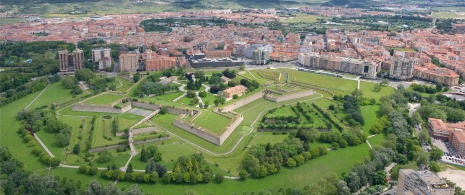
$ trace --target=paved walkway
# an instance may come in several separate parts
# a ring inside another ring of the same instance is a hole
[[[34,99],[23,109],[26,109],[34,103],[43,93],[50,85],[49,83]]]
[[[34,136],[39,143],[43,148],[49,155],[49,156],[54,157],[55,157],[45,144],[43,143],[37,135],[37,134],[34,133]]]

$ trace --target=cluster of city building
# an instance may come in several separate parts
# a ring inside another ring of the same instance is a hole
[[[429,118],[428,121],[428,128],[433,138],[438,139],[449,142],[457,154],[460,155],[464,156],[465,154],[465,122],[453,123],[446,123],[441,120],[442,119]]]

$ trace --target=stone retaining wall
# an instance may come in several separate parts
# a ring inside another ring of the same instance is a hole
[[[195,125],[186,121],[182,121],[181,119],[178,119],[183,117],[180,117],[175,119],[173,125],[182,129],[193,134],[206,140],[212,143],[217,145],[221,145],[220,136],[201,127]]]
[[[133,129],[133,134],[136,135],[147,133],[155,132],[158,130],[154,127],[144,127],[146,128]]]
[[[116,113],[123,113],[128,111],[132,108],[130,104],[128,104],[124,106],[121,108],[113,108],[112,106],[104,105],[86,104],[73,104],[72,106],[72,110],[74,111],[78,111],[97,112]]]
[[[257,93],[244,99],[238,101],[230,105],[226,106],[221,109],[221,112],[228,112],[236,109],[252,102],[263,97],[264,95],[264,91],[261,91]]]
[[[289,94],[288,94],[280,96],[274,96],[271,94],[266,94],[265,97],[267,99],[278,103],[284,101],[295,99],[307,96],[310,96],[314,94],[316,92],[313,90],[308,90],[300,92]]]
[[[166,106],[167,110],[168,113],[173,114],[179,115],[180,114],[187,114],[194,115],[198,113],[198,111],[185,108],[181,108]],[[152,104],[145,102],[136,101],[132,101],[132,105],[136,107],[144,108],[145,109],[156,110],[161,108],[164,106],[157,104]]]
[[[159,141],[170,139],[169,135],[168,137],[157,138],[145,140],[139,141],[134,142],[135,145],[138,145],[148,143]]]
[[[94,153],[95,153],[106,150],[110,150],[114,149],[127,147],[128,146],[123,144],[119,144],[117,145],[113,145],[101,147],[95,148],[91,148],[89,151],[89,152]]]
[[[226,140],[232,133],[240,124],[243,120],[243,115],[238,115],[228,124],[229,125],[225,127],[226,129],[222,135],[220,137],[220,145],[226,141]]]

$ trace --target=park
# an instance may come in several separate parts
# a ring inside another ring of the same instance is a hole
[[[194,93],[194,97],[188,97],[189,90],[185,86],[189,81],[179,79],[163,94],[139,97],[134,95],[151,76],[144,76],[137,83],[118,75],[114,81],[117,89],[94,95],[91,88],[75,97],[58,82],[50,84],[44,90],[33,93],[1,108],[1,122],[8,125],[2,128],[2,140],[12,145],[12,153],[28,151],[28,155],[14,155],[30,170],[37,170],[42,173],[50,172],[57,175],[68,175],[87,183],[93,180],[105,183],[110,182],[107,178],[79,173],[77,167],[90,165],[105,169],[114,164],[119,168],[126,169],[130,163],[133,170],[144,170],[148,162],[140,161],[142,148],[156,146],[163,157],[158,163],[171,170],[175,167],[178,157],[202,154],[212,173],[228,176],[221,184],[212,183],[193,185],[174,185],[162,182],[156,184],[140,183],[145,193],[183,193],[190,190],[200,193],[236,193],[265,190],[272,186],[276,189],[291,186],[303,186],[318,181],[319,175],[345,172],[368,155],[369,147],[367,143],[363,142],[347,146],[343,144],[334,149],[334,144],[316,139],[307,143],[310,148],[328,148],[328,153],[295,167],[284,166],[275,174],[271,174],[263,178],[239,179],[240,163],[252,147],[261,145],[282,143],[288,139],[288,135],[295,131],[300,130],[307,132],[345,134],[359,129],[364,140],[369,135],[368,131],[376,119],[377,101],[359,107],[366,123],[351,119],[342,105],[346,100],[334,97],[350,95],[355,91],[362,91],[364,99],[377,99],[394,93],[394,88],[384,87],[379,91],[372,90],[376,84],[362,81],[358,90],[357,81],[289,69],[239,70],[232,82],[247,84],[241,80],[256,81],[259,86],[237,98],[231,98],[224,101],[219,100],[219,95],[210,93],[209,88],[222,84],[205,82]],[[21,126],[21,122],[15,119],[17,113],[23,109],[32,110],[40,108],[48,110],[52,104],[57,106],[53,112],[57,119],[70,127],[69,143],[65,148],[58,145],[56,135],[41,130],[36,133],[50,153],[61,161],[60,165],[49,170],[47,164],[31,154],[33,147],[29,147],[15,132]],[[206,132],[219,137],[227,130],[228,134],[219,145],[177,125],[175,121],[198,126],[202,133]],[[224,70],[203,72],[205,76],[211,78]],[[128,187],[132,181],[119,181],[117,187]],[[198,98],[202,103],[190,104],[193,98]],[[162,188],[150,188],[151,185],[162,185]],[[379,135],[367,139],[383,139]],[[202,91],[208,92],[204,97],[199,96]],[[80,154],[73,151],[77,144]],[[292,175],[300,172],[306,172],[296,177]],[[94,110],[85,110],[89,104]],[[380,144],[377,140],[373,145]]]

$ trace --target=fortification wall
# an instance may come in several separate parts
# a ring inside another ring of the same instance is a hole
[[[240,107],[250,103],[254,101],[263,97],[264,93],[264,91],[261,91],[257,93],[244,99],[238,101],[230,105],[226,106],[221,109],[221,112],[228,112],[236,109]]]
[[[168,113],[173,114],[179,115],[180,114],[196,114],[198,111],[185,108],[181,108],[166,106],[167,110]],[[151,104],[146,102],[142,102],[138,101],[139,102],[132,101],[132,105],[136,107],[145,108],[143,109],[157,110],[162,108],[164,106],[157,104]]]
[[[145,133],[149,133],[157,131],[158,130],[154,127],[144,127],[146,128],[133,129],[133,135],[143,134]]]
[[[138,145],[148,143],[159,141],[170,139],[169,135],[168,137],[156,138],[147,140],[137,141],[133,143],[136,145]]]
[[[301,92],[295,93],[279,96],[274,96],[270,94],[265,95],[265,98],[272,101],[279,102],[295,99],[307,96],[310,96],[314,94],[316,92],[313,90],[306,90]]]
[[[220,137],[220,145],[227,139],[238,126],[243,120],[243,116],[241,115],[237,115],[234,119],[233,117],[233,121],[227,125],[226,129]]]
[[[183,121],[178,118],[176,118],[173,124],[173,125],[191,133],[212,143],[217,145],[221,145],[220,136],[211,134],[208,130],[202,128],[186,122],[187,121]]]
[[[95,148],[91,148],[89,151],[89,152],[94,153],[106,150],[110,150],[114,149],[127,147],[128,146],[123,144],[119,144],[117,145],[113,145],[101,147]]]
[[[101,105],[89,104],[73,104],[72,106],[72,110],[74,111],[78,111],[97,112],[116,113],[123,113],[128,111],[132,108],[130,104],[128,104],[124,106],[121,108],[114,108],[110,106]]]

